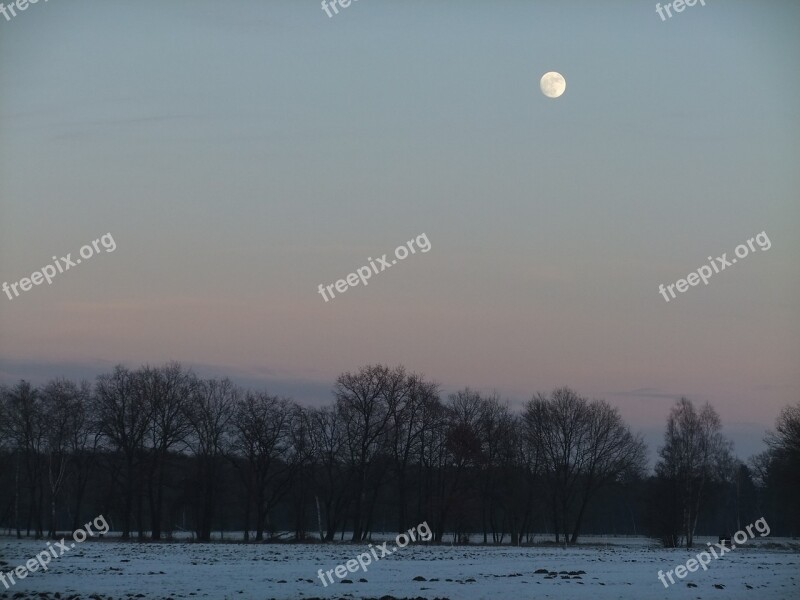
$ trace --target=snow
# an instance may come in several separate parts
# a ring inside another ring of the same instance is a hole
[[[701,539],[694,551],[661,548],[646,539],[612,538],[613,545],[592,538],[590,544],[567,548],[552,547],[410,546],[367,566],[368,572],[347,573],[352,585],[338,581],[324,588],[316,572],[330,570],[368,550],[367,544],[330,544],[147,543],[89,540],[50,562],[48,571],[33,573],[4,593],[0,582],[0,598],[13,598],[19,591],[30,597],[41,592],[60,593],[63,598],[75,593],[86,599],[93,594],[120,599],[143,593],[144,598],[259,599],[359,598],[389,595],[399,598],[416,597],[466,600],[544,598],[567,598],[571,600],[664,599],[707,599],[800,600],[800,557],[797,544],[787,540],[757,539],[712,561],[707,572],[699,570],[666,590],[657,577],[658,570],[667,571],[695,556],[710,539]],[[43,541],[0,538],[0,558],[9,563],[1,569],[6,573],[46,547]],[[539,568],[554,571],[586,571],[582,576],[565,579],[533,573]],[[395,541],[387,536],[389,549]]]

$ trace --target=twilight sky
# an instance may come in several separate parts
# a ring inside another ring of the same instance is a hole
[[[117,245],[13,299],[0,294],[0,382],[64,375],[92,377],[120,362],[133,366],[176,359],[204,374],[219,374],[312,404],[328,402],[336,375],[368,363],[402,364],[441,383],[445,393],[466,386],[499,393],[514,404],[563,384],[612,403],[655,446],[671,404],[681,395],[716,406],[741,458],[756,452],[781,407],[800,400],[800,242],[797,235],[800,189],[800,2],[705,0],[662,23],[652,1],[360,0],[329,19],[316,0],[138,0],[50,0],[0,22],[0,282],[13,283],[109,232]],[[432,246],[326,303],[316,291],[424,232]],[[764,230],[772,243],[667,303],[658,292],[658,284],[670,284]],[[539,92],[539,77],[551,69],[565,74],[568,91],[555,101]]]

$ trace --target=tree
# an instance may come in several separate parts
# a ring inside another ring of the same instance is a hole
[[[195,527],[199,541],[209,541],[217,506],[224,458],[231,444],[231,428],[237,404],[243,393],[228,378],[220,380],[212,379],[200,381],[193,388],[189,403],[185,408],[186,418],[190,428],[190,433],[186,439],[188,445],[196,459],[196,471],[195,480],[199,493],[196,502],[196,523]]]
[[[449,396],[445,406],[445,432],[438,463],[440,486],[438,493],[438,525],[440,533],[450,524],[457,540],[466,541],[471,530],[470,516],[472,505],[477,502],[475,479],[468,477],[469,473],[478,469],[482,459],[482,443],[480,435],[480,423],[483,407],[483,400],[480,394],[467,387]]]
[[[393,405],[389,429],[389,445],[392,456],[392,466],[395,477],[395,487],[398,513],[397,529],[398,533],[405,532],[409,528],[408,515],[408,483],[410,467],[419,461],[422,441],[429,425],[426,416],[431,412],[431,405],[439,403],[438,384],[426,381],[422,375],[409,375],[405,382],[406,390]]]
[[[310,451],[311,457],[318,465],[320,476],[312,481],[318,518],[321,522],[323,511],[325,520],[324,541],[332,541],[340,525],[344,523],[345,515],[349,502],[351,489],[350,480],[353,472],[343,468],[345,460],[345,423],[337,406],[306,410],[302,413],[308,424]],[[323,535],[323,526],[319,524],[321,538]],[[322,508],[319,507],[319,497],[322,497]]]
[[[22,490],[27,489],[27,506],[26,529],[29,536],[33,525],[37,539],[43,535],[43,522],[42,517],[44,500],[43,495],[44,489],[42,483],[42,451],[45,444],[45,428],[40,394],[29,382],[21,380],[18,384],[5,392],[5,414],[8,421],[6,427],[10,436],[15,460],[14,491],[14,518],[18,539],[21,535],[20,515]],[[27,485],[23,486],[23,479]]]
[[[724,470],[723,463],[730,460],[731,443],[724,438],[721,432],[721,422],[715,410],[707,402],[698,413],[692,403],[687,398],[681,398],[670,412],[665,435],[665,443],[659,450],[660,459],[656,466],[656,474],[671,490],[670,522],[663,524],[666,529],[662,534],[665,545],[676,546],[683,540],[688,548],[692,547],[698,519],[708,484],[719,480],[719,476]]]
[[[499,543],[502,539],[499,535],[496,511],[500,510],[503,500],[504,484],[503,475],[511,475],[501,472],[502,455],[507,455],[507,443],[510,437],[514,435],[514,420],[508,405],[501,403],[498,395],[494,394],[488,397],[479,397],[480,405],[476,424],[477,434],[481,442],[481,449],[478,465],[479,492],[481,497],[481,524],[484,545],[486,543],[489,529],[491,529],[494,543]]]
[[[141,461],[144,454],[144,438],[151,425],[151,413],[142,389],[138,384],[136,375],[123,366],[119,364],[111,374],[105,374],[98,377],[96,385],[93,412],[95,416],[95,428],[110,445],[112,449],[122,455],[123,469],[121,473],[112,466],[112,479],[122,478],[121,484],[123,496],[123,539],[129,539],[132,528],[133,504],[139,490]],[[141,515],[139,524],[141,528]]]
[[[369,365],[354,373],[347,372],[338,378],[334,390],[337,409],[344,422],[348,468],[352,471],[353,523],[352,541],[362,541],[368,532],[372,508],[384,476],[384,470],[374,468],[379,460],[387,451],[387,432],[392,415],[407,392],[404,386],[405,372],[402,367],[392,370],[382,365]]]
[[[290,428],[290,443],[292,448],[294,469],[295,470],[288,502],[294,527],[294,540],[299,541],[304,541],[308,538],[309,524],[309,510],[313,511],[315,524],[319,529],[321,541],[323,538],[321,512],[314,484],[317,473],[318,465],[312,431],[312,424],[308,417],[308,411],[299,405],[295,405]],[[312,498],[315,506],[311,507]]]
[[[151,539],[161,540],[163,504],[167,462],[170,451],[178,445],[184,442],[191,429],[187,416],[194,391],[197,386],[197,380],[193,373],[185,371],[179,363],[171,362],[159,368],[144,367],[135,373],[135,380],[149,416],[146,440],[149,444],[148,477],[148,494],[151,523]]]
[[[49,537],[56,539],[56,516],[58,499],[71,461],[74,439],[79,435],[85,424],[85,407],[91,395],[89,384],[85,381],[79,386],[73,382],[62,378],[50,381],[44,388],[42,394],[43,421],[45,434],[45,450],[47,454],[47,476],[50,498],[50,512]]]
[[[633,435],[616,410],[604,401],[598,400],[590,402],[567,387],[554,390],[549,398],[539,393],[525,406],[524,419],[528,439],[538,446],[537,450],[541,455],[548,492],[556,544],[562,533],[565,541],[576,544],[589,502],[599,490],[638,474],[645,468],[646,447],[640,437]]]
[[[771,451],[781,455],[794,464],[795,466],[800,465],[800,404],[786,407],[781,412],[776,423],[776,431],[768,435],[765,441]]]
[[[640,436],[634,435],[623,421],[617,410],[601,400],[595,400],[590,405],[588,431],[582,488],[579,507],[570,542],[576,543],[589,500],[600,490],[610,485],[636,479],[643,474],[646,463],[646,445]]]
[[[778,416],[775,430],[766,437],[767,450],[752,461],[764,489],[765,504],[771,513],[770,523],[776,527],[783,526],[795,537],[800,531],[800,511],[797,500],[800,495],[800,404],[784,408]]]
[[[263,392],[255,393],[249,392],[238,402],[234,422],[234,447],[237,453],[244,458],[244,464],[240,467],[248,495],[246,514],[252,501],[256,512],[256,541],[262,541],[265,529],[273,530],[269,518],[271,511],[289,490],[296,456],[292,453],[291,438],[292,419],[296,416],[296,406],[291,400],[270,395]],[[249,539],[249,523],[244,536]]]
[[[93,425],[91,412],[94,405],[93,392],[90,385],[86,382],[81,382],[78,400],[74,405],[73,425],[70,429],[69,449],[73,471],[73,476],[71,488],[74,496],[72,527],[73,531],[79,529],[84,522],[82,512],[83,505],[86,489],[94,469],[98,462],[98,451],[101,437]]]

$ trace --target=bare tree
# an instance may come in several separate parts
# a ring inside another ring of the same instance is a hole
[[[140,470],[144,449],[144,438],[151,424],[151,412],[136,380],[136,375],[119,364],[112,373],[98,376],[93,413],[96,419],[95,428],[111,446],[113,450],[121,454],[123,461],[122,474],[112,467],[112,479],[120,475],[123,494],[123,539],[129,539],[132,527],[133,504],[139,489]]]
[[[782,454],[792,461],[796,465],[800,465],[800,404],[792,406],[786,406],[780,413],[776,423],[776,431],[768,435],[765,441],[770,449],[774,452]]]
[[[406,390],[393,405],[389,429],[389,444],[392,455],[398,513],[397,532],[401,533],[407,530],[409,525],[407,516],[408,506],[408,478],[411,465],[420,461],[422,439],[428,427],[426,416],[430,413],[431,405],[439,402],[437,383],[426,381],[422,375],[410,375],[405,382]]]
[[[656,466],[657,475],[671,484],[674,490],[674,516],[681,522],[674,524],[678,532],[667,535],[666,545],[679,545],[678,536],[682,536],[687,548],[691,548],[702,503],[704,499],[707,486],[722,470],[722,463],[728,462],[732,444],[722,436],[720,419],[715,410],[706,403],[698,413],[689,399],[681,398],[672,409],[668,419],[664,446],[659,449],[660,459]]]
[[[800,403],[783,409],[778,417],[775,430],[766,437],[767,450],[753,459],[753,464],[764,490],[765,503],[775,515],[769,522],[777,526],[783,525],[794,537],[800,532],[800,511],[797,500],[800,495]]]
[[[197,503],[196,526],[199,541],[210,541],[218,497],[223,459],[227,453],[231,444],[231,429],[236,407],[242,393],[228,378],[220,380],[212,379],[201,381],[194,387],[190,403],[185,407],[186,417],[192,432],[187,438],[187,443],[196,459],[196,480],[199,491]]]
[[[550,397],[538,394],[526,405],[525,416],[530,434],[538,439],[545,464],[544,469],[549,497],[551,514],[556,543],[559,543],[561,534],[565,536],[565,544],[569,533],[570,510],[574,510],[585,460],[585,447],[589,440],[590,409],[587,401],[568,388],[560,388],[553,391]]]
[[[589,501],[599,490],[609,485],[640,477],[644,473],[646,462],[646,445],[640,436],[634,435],[623,421],[617,410],[604,401],[595,399],[589,406],[589,429],[583,466],[582,490],[570,542],[576,543]]]
[[[435,542],[441,542],[444,531],[444,523],[440,520],[441,513],[436,506],[441,497],[443,468],[448,464],[447,439],[448,422],[446,409],[437,395],[422,404],[422,412],[420,419],[424,424],[420,430],[418,452],[416,460],[416,486],[417,490],[416,511],[416,523],[430,518],[430,524],[433,529]]]
[[[481,399],[481,407],[478,422],[478,435],[481,441],[481,452],[478,475],[480,483],[481,505],[481,520],[484,544],[488,542],[487,535],[491,529],[493,543],[501,543],[505,535],[503,518],[501,514],[505,507],[506,492],[504,477],[510,475],[507,471],[512,465],[507,464],[507,460],[513,457],[509,452],[508,442],[510,437],[514,435],[514,419],[509,406],[501,402],[499,396],[495,393]]]
[[[368,531],[371,508],[385,472],[373,468],[381,454],[387,451],[387,430],[394,410],[406,392],[404,385],[405,372],[402,367],[393,370],[381,365],[372,365],[361,368],[357,373],[347,372],[338,378],[334,391],[338,410],[345,424],[348,455],[348,467],[352,470],[353,502],[353,528],[352,541],[361,541]]]
[[[322,497],[322,507],[324,511],[325,526],[324,537],[325,541],[332,541],[339,527],[343,524],[351,493],[350,478],[353,472],[343,468],[346,459],[345,452],[346,443],[344,421],[338,409],[334,406],[304,411],[304,415],[307,420],[312,454],[319,465],[320,479],[315,478],[312,483],[315,494],[315,504],[319,505],[319,497]],[[321,514],[317,517],[322,520]],[[319,514],[323,510],[318,509]]]
[[[197,380],[193,373],[184,370],[179,363],[172,362],[159,368],[144,367],[136,373],[136,382],[150,416],[146,439],[149,446],[148,475],[148,494],[151,523],[151,539],[161,540],[163,520],[163,503],[167,461],[170,451],[184,442],[191,429],[191,425],[186,417],[194,391],[197,385]]]
[[[541,394],[536,395],[526,406],[524,417],[528,437],[541,455],[548,491],[556,543],[563,533],[564,541],[576,544],[588,504],[597,491],[607,486],[643,472],[646,456],[646,448],[641,438],[633,435],[616,410],[603,401],[597,400],[590,402],[567,387],[553,390],[549,398]]]
[[[40,394],[29,382],[23,380],[6,392],[5,410],[7,425],[15,458],[14,507],[14,519],[17,532],[17,537],[21,537],[20,505],[21,501],[20,494],[23,489],[27,489],[28,511],[26,519],[27,536],[33,525],[36,537],[43,537],[43,523],[42,518],[44,501],[42,480],[43,470],[42,452],[45,444],[45,429]]]
[[[539,497],[539,481],[542,465],[541,447],[537,440],[529,434],[524,419],[518,415],[510,415],[506,425],[502,429],[498,463],[503,483],[500,490],[503,506],[507,513],[507,519],[512,545],[521,545],[524,534],[530,535],[535,527],[534,518],[538,511],[536,504]]]
[[[292,419],[297,415],[293,401],[263,393],[247,393],[244,399],[238,402],[235,418],[234,448],[245,459],[241,471],[248,494],[248,512],[250,503],[254,504],[256,515],[256,541],[263,540],[265,529],[274,532],[269,515],[276,505],[287,493],[292,479],[293,463],[296,457],[292,452],[291,435]],[[246,525],[246,540],[249,535],[249,525]]]
[[[56,539],[56,518],[58,501],[72,455],[72,442],[84,426],[85,415],[84,410],[91,393],[88,382],[84,382],[79,386],[73,382],[62,378],[50,381],[43,389],[42,396],[45,448],[47,455],[47,472],[50,500],[50,512],[49,537]]]
[[[445,406],[446,425],[443,451],[439,456],[440,483],[438,493],[438,525],[442,533],[449,524],[457,540],[466,539],[471,529],[468,516],[472,505],[476,500],[474,478],[468,477],[469,472],[478,468],[482,460],[482,444],[480,433],[483,400],[480,394],[467,387],[449,396]]]
[[[96,431],[91,412],[95,406],[93,392],[90,385],[86,382],[81,382],[78,400],[75,404],[69,446],[71,461],[73,468],[72,491],[74,495],[72,530],[80,529],[82,522],[82,510],[86,489],[93,471],[98,462],[98,453],[101,435]]]

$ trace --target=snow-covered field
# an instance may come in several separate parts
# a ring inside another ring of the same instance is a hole
[[[448,598],[455,600],[561,598],[572,600],[710,599],[800,600],[800,556],[796,542],[792,551],[789,540],[755,540],[711,562],[708,572],[697,571],[667,590],[657,578],[658,569],[666,571],[686,562],[705,546],[703,539],[695,551],[661,549],[647,540],[620,540],[612,544],[595,544],[564,549],[551,547],[407,547],[370,565],[367,572],[347,573],[352,583],[338,582],[324,588],[316,572],[330,570],[367,550],[366,546],[345,544],[325,545],[264,544],[126,543],[108,540],[83,542],[50,563],[48,572],[35,572],[6,591],[0,582],[0,598],[115,598],[245,600],[332,598]],[[9,563],[1,568],[4,573],[25,562],[46,546],[41,542],[0,537],[0,558]],[[533,574],[538,569],[579,574]]]

